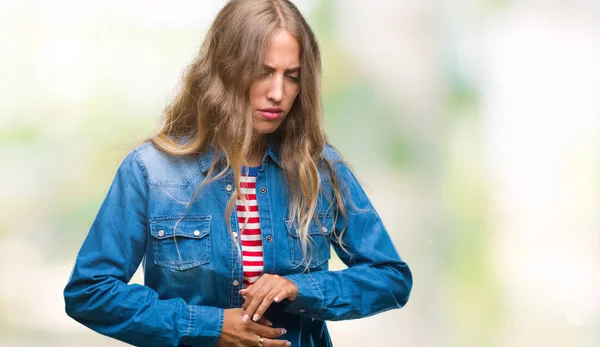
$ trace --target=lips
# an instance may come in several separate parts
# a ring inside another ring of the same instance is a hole
[[[282,116],[283,112],[284,111],[280,108],[263,108],[265,109],[260,109],[259,112],[262,116],[264,118],[268,120],[274,120]]]

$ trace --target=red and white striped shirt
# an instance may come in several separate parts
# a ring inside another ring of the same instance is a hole
[[[256,178],[259,167],[251,167],[247,169],[248,176],[245,175],[246,169],[245,166],[240,179],[241,194],[245,195],[247,205],[246,207],[240,197],[237,198],[236,207],[240,233],[242,254],[243,270],[243,288],[246,288],[254,284],[262,273],[264,265],[262,238],[260,226],[260,220],[256,195]]]

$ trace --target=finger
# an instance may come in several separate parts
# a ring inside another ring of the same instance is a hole
[[[258,279],[254,284],[249,287],[240,290],[238,293],[245,297],[244,301],[243,306],[245,312],[253,300],[256,293],[267,281],[271,276],[268,274],[264,274],[258,278]],[[244,315],[243,318],[245,321],[249,319],[250,315]]]
[[[252,300],[252,298],[248,293],[247,291],[242,294],[242,292],[240,290],[240,295],[241,293],[243,298],[242,308],[244,312],[245,313],[248,307]],[[246,320],[246,315],[244,315],[244,320]]]
[[[279,289],[276,295],[274,296],[273,301],[277,303],[278,303],[285,299],[288,299],[291,295],[290,291],[289,291],[285,285],[282,285]]]
[[[274,300],[276,296],[280,301],[280,297],[285,299],[286,295],[284,290],[285,288],[285,283],[281,283],[269,291],[265,296],[257,309],[256,308],[255,316],[261,317],[275,300]]]
[[[248,297],[251,297],[250,302],[246,305],[245,312],[245,316],[252,317],[252,320],[257,321],[261,316],[256,314],[256,310],[260,307],[265,297],[271,290],[273,286],[273,282],[267,282],[255,291],[253,295],[249,293]]]
[[[287,332],[285,328],[273,328],[258,324],[259,323],[253,322],[249,322],[250,325],[248,327],[250,331],[255,334],[267,338],[274,339],[272,338],[277,338],[283,335]]]
[[[291,342],[290,342],[286,340],[277,340],[269,339],[265,338],[263,344],[264,347],[287,347],[291,346]]]
[[[271,298],[270,300],[268,297],[268,295],[261,303],[259,307],[256,310],[254,314],[253,321],[257,316],[258,318],[262,317],[263,313],[267,310],[272,303],[273,302]]]
[[[256,313],[257,310],[263,303],[267,294],[268,294],[267,288],[265,288],[260,291],[256,293],[256,294],[252,299],[252,300],[247,307],[245,311],[245,315],[249,317],[254,321],[256,321],[262,316]],[[267,308],[270,304],[270,301],[267,305]]]
[[[242,293],[240,290],[240,294],[242,294],[242,295],[243,300],[242,307],[244,311],[245,312],[247,308],[251,301],[251,299],[248,294],[248,292]]]
[[[264,317],[262,317],[256,322],[262,325],[271,327],[273,324],[273,323]]]
[[[256,297],[254,297],[251,302],[247,307],[245,310],[243,319],[245,320],[252,319],[253,321],[257,321],[260,317],[261,316],[256,315],[256,311],[261,304],[262,302],[262,298]]]

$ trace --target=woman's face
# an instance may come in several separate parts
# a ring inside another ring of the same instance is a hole
[[[264,59],[264,70],[262,75],[250,88],[249,95],[253,118],[253,127],[255,135],[263,135],[272,133],[280,126],[290,110],[299,91],[300,63],[300,50],[298,42],[292,35],[285,31],[279,30],[273,34]]]

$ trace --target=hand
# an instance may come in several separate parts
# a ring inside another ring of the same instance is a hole
[[[236,347],[245,346],[254,347],[258,346],[260,337],[264,338],[262,347],[286,347],[291,345],[290,341],[282,340],[274,340],[274,338],[279,337],[285,334],[286,330],[282,328],[271,328],[265,325],[269,323],[266,319],[258,322],[250,321],[242,321],[243,310],[239,308],[234,309],[225,309],[224,320],[221,336],[217,346],[220,347]]]
[[[298,288],[293,282],[281,276],[268,274],[263,274],[254,284],[247,289],[243,289],[238,292],[246,298],[243,306],[245,313],[242,320],[248,320],[251,316],[253,321],[258,321],[271,304],[273,302],[280,302],[285,299],[294,301],[298,294]]]

